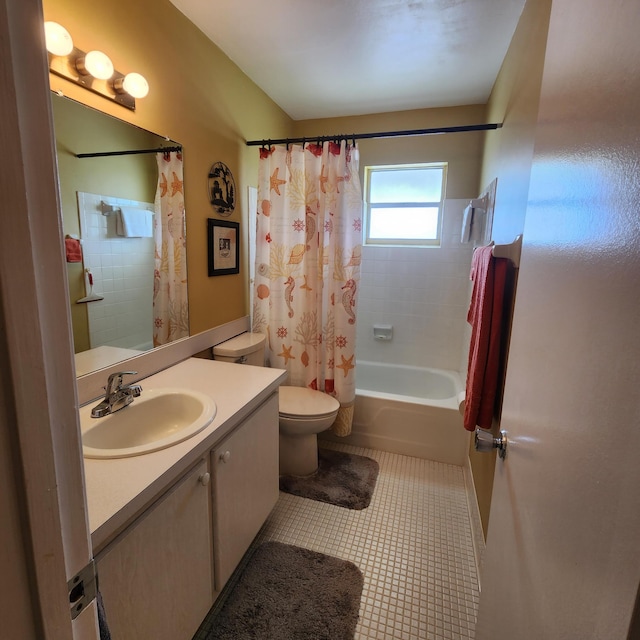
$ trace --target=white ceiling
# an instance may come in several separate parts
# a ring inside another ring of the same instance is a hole
[[[423,108],[486,103],[522,11],[524,0],[172,0],[173,4],[193,22],[290,116],[297,120],[384,112]]]

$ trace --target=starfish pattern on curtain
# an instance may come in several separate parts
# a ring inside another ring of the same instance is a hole
[[[262,149],[260,153],[258,196],[256,264],[253,318],[253,331],[265,333],[269,366],[286,369],[289,374],[288,384],[322,391],[336,398],[342,405],[332,430],[339,435],[350,434],[355,397],[355,337],[362,240],[362,196],[358,170],[359,155],[357,149],[343,141],[339,144],[331,142]]]
[[[153,343],[155,347],[189,335],[188,318],[186,247],[185,217],[183,183],[183,167],[182,154],[178,152],[156,154],[158,169],[158,184],[155,201],[154,231],[155,255],[153,305],[154,311]]]

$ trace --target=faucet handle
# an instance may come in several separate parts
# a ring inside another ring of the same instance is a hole
[[[125,387],[125,388],[132,397],[139,397],[141,394],[142,390],[143,390],[141,385],[136,384],[132,384]]]
[[[123,382],[123,377],[126,375],[136,375],[138,371],[122,371],[118,372],[115,372],[109,375],[107,384],[106,388],[106,395],[109,396],[116,392],[121,386]]]

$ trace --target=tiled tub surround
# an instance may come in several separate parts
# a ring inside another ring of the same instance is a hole
[[[93,291],[105,297],[103,301],[87,303],[90,344],[92,348],[104,345],[132,349],[144,349],[152,347],[153,321],[154,238],[121,237],[116,234],[116,215],[102,215],[102,200],[115,207],[125,206],[153,210],[153,204],[83,192],[78,192],[78,202],[84,267],[91,270],[94,282]]]
[[[356,344],[357,359],[458,371],[464,346],[466,317],[469,300],[469,275],[473,245],[461,243],[462,216],[469,199],[445,200],[441,247],[389,247],[363,246]],[[376,341],[373,336],[373,324],[393,324],[393,339],[387,342]]]
[[[356,511],[281,493],[278,503],[253,545],[272,540],[296,545],[352,561],[362,570],[365,580],[355,640],[456,640],[473,638],[479,592],[476,563],[462,467],[385,452],[324,442],[323,446],[371,457],[379,462],[380,472],[371,504],[366,510]]]

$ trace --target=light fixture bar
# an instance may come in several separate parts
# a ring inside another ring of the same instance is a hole
[[[116,70],[108,80],[99,79],[87,73],[82,73],[75,64],[79,61],[84,60],[86,53],[75,47],[68,56],[57,56],[49,53],[49,69],[53,73],[117,103],[131,110],[135,110],[135,99],[127,93],[117,92],[114,88],[114,83],[123,82],[125,76]]]

